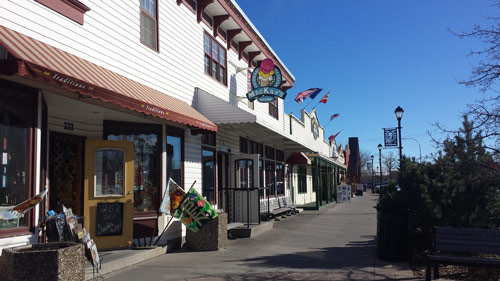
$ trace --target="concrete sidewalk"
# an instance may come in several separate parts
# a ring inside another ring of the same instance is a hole
[[[105,280],[125,281],[130,280],[194,280],[198,281],[219,280],[417,280],[406,263],[387,263],[376,259],[376,212],[374,208],[379,196],[364,192],[364,196],[353,197],[352,203],[345,203],[328,206],[317,211],[309,211],[275,222],[272,230],[250,239],[238,239],[229,241],[227,249],[214,252],[194,252],[181,249],[125,268],[103,276]]]

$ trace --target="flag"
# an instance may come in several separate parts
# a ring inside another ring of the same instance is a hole
[[[160,208],[160,212],[169,215],[173,214],[186,194],[184,190],[173,180],[169,177],[169,181],[163,197],[163,199]]]
[[[299,104],[303,102],[304,100],[310,96],[314,96],[314,97],[323,89],[316,88],[312,88],[305,91],[301,92],[296,96],[295,101],[299,103]]]
[[[339,116],[338,112],[337,114],[333,114],[330,118],[330,122],[331,121],[335,118]]]
[[[332,135],[328,138],[330,143],[334,141],[332,140],[335,140],[336,136],[338,136],[342,130],[340,131],[334,135]]]
[[[29,199],[15,206],[10,210],[12,214],[13,214],[18,217],[23,217],[25,213],[32,209],[34,207],[41,202],[42,199],[44,198],[48,191],[48,189],[45,189],[44,191]]]
[[[323,103],[326,104],[326,102],[327,102],[330,91],[326,93],[319,102],[319,103]]]
[[[318,90],[309,95],[310,100],[311,99],[314,99],[322,90],[323,89],[316,89]]]
[[[173,216],[178,219],[189,229],[194,232],[196,232],[207,223],[218,216],[215,210],[207,200],[192,187],[191,187],[187,194],[183,198],[178,208],[174,211]]]

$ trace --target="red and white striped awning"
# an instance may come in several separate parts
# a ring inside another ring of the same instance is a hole
[[[98,99],[104,102],[109,103],[174,122],[185,124],[192,127],[217,132],[217,126],[187,103],[102,67],[5,27],[0,25],[0,45],[13,56],[16,60],[1,60],[0,67],[0,74],[9,75],[19,75],[59,86],[86,96]]]

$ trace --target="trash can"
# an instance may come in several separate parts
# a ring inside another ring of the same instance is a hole
[[[363,196],[364,186],[363,184],[357,184],[356,195],[357,196]]]
[[[0,267],[3,274],[2,279],[7,281],[22,280],[70,280],[81,281],[85,280],[85,271],[84,273],[85,258],[84,245],[82,244],[67,242],[57,243],[35,244],[30,245],[4,249],[0,261]]]
[[[409,209],[386,209],[377,206],[377,231],[377,257],[382,260],[393,262],[404,262],[409,261],[409,238],[408,223]]]

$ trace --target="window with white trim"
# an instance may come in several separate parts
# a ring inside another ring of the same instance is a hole
[[[205,32],[204,37],[204,65],[205,73],[211,76],[218,81],[227,86],[227,80],[226,49],[221,46],[218,42]]]
[[[158,52],[158,23],[157,0],[140,0],[140,18],[141,42],[152,49]]]

